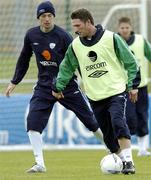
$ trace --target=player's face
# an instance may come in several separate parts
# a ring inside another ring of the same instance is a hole
[[[47,32],[48,31],[52,29],[54,25],[54,18],[53,14],[49,13],[43,13],[39,18],[41,29],[42,27],[43,31]]]
[[[128,23],[120,23],[118,29],[118,31],[122,37],[126,40],[128,40],[131,34],[132,28],[130,24]]]
[[[74,32],[80,36],[81,37],[88,37],[90,33],[89,28],[89,23],[90,25],[89,21],[85,22],[84,22],[79,19],[72,19],[71,23],[72,23],[73,28]]]

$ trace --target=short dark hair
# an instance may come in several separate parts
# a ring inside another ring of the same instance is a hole
[[[127,23],[131,25],[132,25],[131,22],[130,18],[128,17],[121,17],[118,21],[119,26],[121,23]]]
[[[71,19],[79,19],[84,22],[86,22],[86,21],[90,20],[91,24],[94,25],[94,20],[91,14],[87,9],[82,8],[77,10],[76,10],[72,12],[71,17]]]

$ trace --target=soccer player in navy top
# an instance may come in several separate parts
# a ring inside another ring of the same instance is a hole
[[[35,158],[36,164],[26,171],[29,173],[38,172],[45,172],[46,169],[43,157],[42,146],[42,139],[41,134],[46,126],[53,107],[57,100],[61,104],[66,108],[73,111],[80,120],[89,130],[93,132],[96,137],[102,139],[102,133],[94,116],[85,98],[81,92],[78,86],[75,74],[70,81],[66,89],[63,93],[64,95],[64,99],[59,99],[55,98],[52,94],[53,82],[58,73],[60,64],[64,57],[66,51],[69,45],[72,41],[72,37],[64,30],[60,27],[54,24],[55,10],[53,4],[47,1],[40,3],[37,9],[37,17],[41,25],[28,30],[25,36],[24,41],[24,45],[19,57],[16,65],[16,69],[13,77],[11,81],[6,90],[6,96],[9,96],[16,86],[23,78],[28,70],[30,59],[33,53],[35,54],[37,63],[38,71],[38,81],[34,89],[34,93],[30,101],[30,105],[29,112],[27,119],[27,130],[28,134]]]

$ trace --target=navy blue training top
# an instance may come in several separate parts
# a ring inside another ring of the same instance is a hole
[[[38,78],[37,87],[44,89],[50,92],[52,88],[52,84],[55,77],[56,77],[59,70],[59,66],[65,55],[65,53],[69,45],[72,41],[73,40],[72,36],[59,26],[55,25],[53,29],[49,32],[45,33],[40,30],[40,26],[35,27],[28,30],[25,36],[24,41],[24,45],[21,52],[17,62],[16,67],[15,73],[12,80],[10,81],[14,84],[17,84],[22,80],[28,69],[30,60],[33,53],[35,54],[38,70]],[[72,86],[77,83],[75,82],[76,76],[73,76],[68,86]]]

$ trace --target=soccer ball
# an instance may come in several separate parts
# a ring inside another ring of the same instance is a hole
[[[123,164],[121,159],[117,155],[113,153],[113,154],[106,155],[101,161],[100,164],[101,171],[105,174],[116,174],[120,173],[123,168]]]

